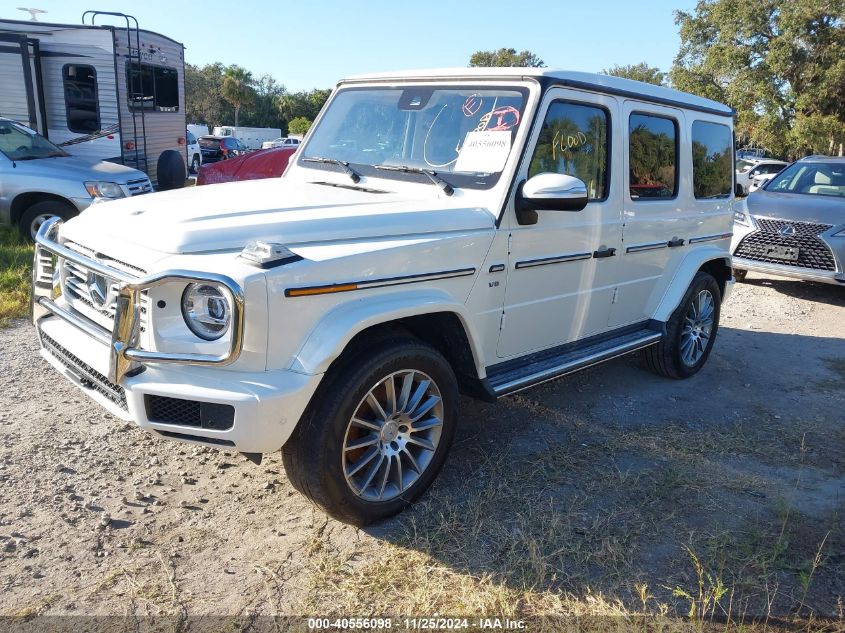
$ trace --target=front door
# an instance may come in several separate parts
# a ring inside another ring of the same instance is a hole
[[[583,338],[606,330],[615,288],[615,266],[621,242],[621,184],[613,175],[621,173],[620,140],[613,132],[613,123],[618,113],[618,103],[613,97],[562,88],[548,91],[542,103],[538,119],[542,124],[534,128],[517,179],[521,181],[543,172],[566,173],[582,180],[587,186],[589,203],[582,211],[539,210],[536,225],[519,225],[512,198],[505,217],[510,233],[509,268],[501,333],[497,352],[500,358],[514,357]]]

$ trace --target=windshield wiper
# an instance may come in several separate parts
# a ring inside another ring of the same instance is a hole
[[[332,158],[320,157],[305,157],[301,159],[304,162],[310,162],[336,165],[341,167],[346,174],[350,176],[351,180],[356,184],[360,182],[361,176],[355,170],[350,167],[348,162],[347,162]]]
[[[374,165],[375,169],[389,171],[394,171],[404,173],[424,174],[431,182],[441,188],[448,197],[454,195],[454,188],[434,171],[420,168],[407,166],[383,165]]]

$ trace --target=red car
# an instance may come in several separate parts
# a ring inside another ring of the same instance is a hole
[[[278,177],[282,175],[287,167],[289,160],[296,150],[289,148],[273,148],[265,150],[260,150],[223,161],[202,165],[197,176],[197,185],[212,184],[237,181]]]

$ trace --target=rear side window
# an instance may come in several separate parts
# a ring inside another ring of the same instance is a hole
[[[660,116],[632,113],[629,120],[629,180],[630,196],[632,200],[665,199],[675,198],[677,192],[678,159],[677,140],[677,123],[672,119]]]
[[[733,161],[732,136],[730,128],[725,125],[702,121],[694,121],[692,125],[692,148],[693,182],[694,196],[699,199],[726,198],[731,195],[733,180]]]
[[[95,68],[89,65],[80,65],[68,64],[63,67],[62,72],[67,118],[67,125],[69,130],[76,133],[89,134],[100,130],[100,119],[98,105],[97,81]]]
[[[145,109],[166,112],[175,112],[179,110],[178,91],[178,71],[173,68],[127,62],[127,83],[129,88],[127,92],[129,107],[133,109]]]
[[[566,174],[579,178],[587,185],[588,200],[604,200],[607,196],[609,182],[608,173],[609,151],[609,116],[606,110],[596,106],[568,102],[556,101],[548,109],[529,167],[529,176],[547,172]]]

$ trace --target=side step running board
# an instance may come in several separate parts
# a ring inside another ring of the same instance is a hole
[[[652,345],[658,342],[662,336],[662,332],[657,329],[657,324],[652,323],[632,329],[627,328],[617,333],[561,346],[521,358],[501,363],[488,368],[487,383],[495,396],[499,397],[520,391],[528,388]]]

